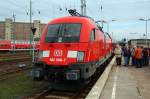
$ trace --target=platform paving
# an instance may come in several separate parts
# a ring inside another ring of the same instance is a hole
[[[118,66],[114,65],[111,72],[110,73],[108,79],[104,88],[99,99],[150,99],[150,66],[148,66],[141,68],[136,68],[132,66],[126,67],[122,66]]]

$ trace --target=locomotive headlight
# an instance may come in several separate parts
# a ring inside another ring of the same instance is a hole
[[[84,52],[82,51],[77,51],[69,50],[67,56],[69,58],[77,58],[77,62],[83,62],[84,60]]]
[[[77,58],[77,51],[75,51],[69,50],[67,56],[69,58]]]
[[[44,51],[43,52],[43,57],[49,57],[50,53],[50,51],[48,50]]]
[[[84,52],[78,52],[77,55],[77,61],[80,62],[84,61]]]
[[[48,50],[44,51],[39,51],[38,56],[39,60],[40,59],[43,57],[49,57],[50,53],[50,51]]]

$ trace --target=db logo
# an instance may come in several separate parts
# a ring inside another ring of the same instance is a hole
[[[54,52],[54,56],[62,56],[62,50],[55,50]]]

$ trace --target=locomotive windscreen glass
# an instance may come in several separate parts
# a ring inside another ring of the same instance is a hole
[[[58,35],[59,31],[60,24],[53,24],[55,25],[50,25],[48,26],[47,37],[56,37]]]
[[[64,24],[57,24],[49,25],[48,28],[47,34],[45,40],[48,42],[79,42],[80,36],[81,24],[77,23],[66,23]]]

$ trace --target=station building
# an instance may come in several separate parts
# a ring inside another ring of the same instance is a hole
[[[9,18],[6,18],[5,21],[0,21],[0,40],[14,40],[12,39],[17,40],[30,40],[31,35],[30,28],[30,23],[21,22],[17,22],[13,23],[13,20]],[[31,26],[36,28],[35,38],[39,40],[40,37],[43,29],[46,24],[43,24],[39,21],[41,20],[34,20],[32,24],[31,25]]]
[[[141,46],[145,48],[150,48],[150,39],[132,39],[128,41],[128,44],[132,46]]]

